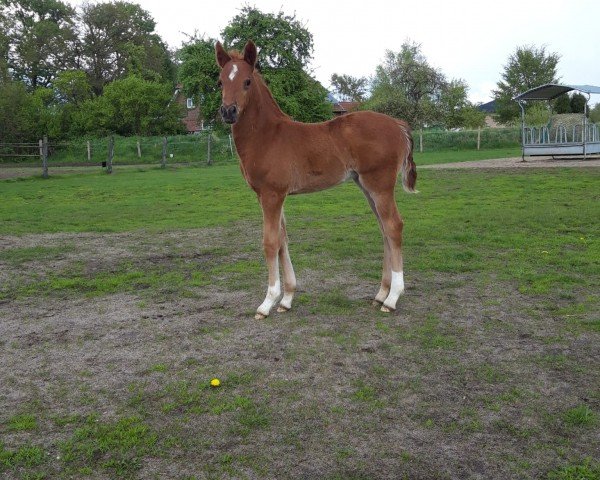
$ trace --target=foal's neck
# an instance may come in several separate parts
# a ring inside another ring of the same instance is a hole
[[[246,144],[248,142],[262,142],[262,134],[270,131],[277,123],[291,119],[280,108],[267,86],[259,75],[255,73],[253,80],[255,84],[251,92],[249,92],[250,97],[246,107],[237,123],[233,125],[233,130],[234,138],[239,149],[238,143]]]

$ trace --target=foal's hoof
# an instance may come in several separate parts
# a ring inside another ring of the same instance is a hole
[[[381,301],[375,299],[375,300],[372,301],[372,306],[377,307],[381,306],[383,302],[379,302]]]
[[[286,307],[285,307],[281,305],[279,307],[278,305],[277,312],[280,313],[284,313],[289,311],[291,309]]]
[[[257,320],[264,320],[267,316],[257,312],[255,315],[254,319]]]
[[[392,308],[384,305],[381,306],[381,311],[386,313],[390,313],[396,310]]]

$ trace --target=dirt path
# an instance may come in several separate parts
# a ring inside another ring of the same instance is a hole
[[[599,157],[584,160],[579,158],[571,158],[555,159],[551,157],[529,157],[523,162],[521,157],[513,157],[511,158],[504,158],[441,164],[418,166],[419,169],[462,169],[485,168],[502,168],[506,169],[521,168],[545,168],[568,167],[600,167],[600,159]]]

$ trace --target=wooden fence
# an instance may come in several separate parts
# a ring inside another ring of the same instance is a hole
[[[76,142],[50,142],[46,136],[37,143],[0,143],[0,165],[32,167],[41,166],[43,178],[48,178],[49,168],[85,166],[100,166],[110,175],[115,167],[126,165],[159,165],[163,169],[169,164],[202,164],[210,166],[216,162],[236,161],[236,154],[231,135],[219,137],[211,133],[201,135],[171,137],[128,138],[111,136],[105,139],[95,140],[84,140]]]

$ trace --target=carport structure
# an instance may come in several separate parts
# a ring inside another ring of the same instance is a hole
[[[600,125],[589,123],[587,116],[587,102],[582,120],[578,124],[570,125],[561,124],[541,126],[525,126],[525,103],[531,101],[549,101],[574,90],[584,93],[589,101],[591,94],[600,94],[600,87],[589,85],[575,85],[545,84],[522,93],[513,99],[518,102],[521,109],[522,127],[522,157],[529,156],[555,156],[560,155],[583,156],[600,154]]]

